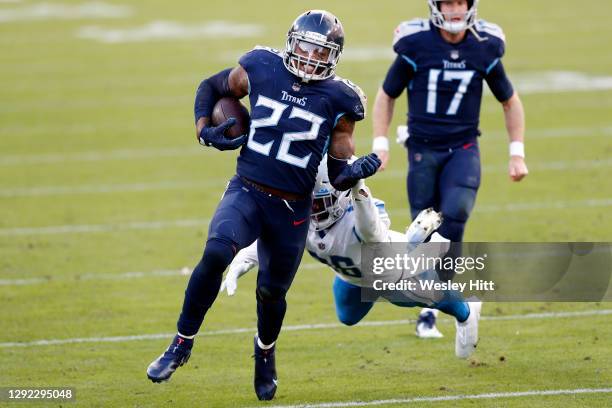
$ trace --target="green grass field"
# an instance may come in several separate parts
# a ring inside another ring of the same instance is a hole
[[[235,166],[235,155],[197,146],[193,128],[193,94],[201,79],[235,63],[237,56],[258,44],[282,47],[291,21],[307,7],[328,9],[340,17],[346,32],[346,52],[338,73],[360,85],[372,100],[393,56],[379,50],[389,50],[392,31],[399,21],[427,14],[426,2],[321,2],[243,1],[233,5],[218,2],[106,1],[88,9],[86,0],[47,3],[27,0],[0,3],[0,386],[27,387],[69,386],[77,388],[76,407],[212,406],[217,407],[260,406],[252,390],[252,337],[255,325],[254,273],[244,278],[235,297],[221,295],[207,317],[190,362],[166,384],[152,384],[146,379],[145,368],[167,345],[174,330],[187,279],[177,271],[197,264],[205,241],[207,223]],[[484,304],[479,349],[468,362],[454,358],[454,328],[450,319],[441,319],[442,340],[422,341],[413,336],[413,324],[392,321],[414,319],[418,311],[377,304],[360,327],[339,327],[334,313],[331,286],[333,273],[306,257],[288,297],[287,328],[278,341],[279,390],[274,404],[290,405],[335,402],[394,400],[377,406],[439,406],[450,403],[430,398],[495,393],[489,399],[461,399],[450,401],[453,406],[612,406],[612,303]],[[507,145],[501,108],[489,94],[482,106],[483,185],[465,238],[469,241],[611,241],[612,98],[611,5],[606,2],[483,0],[479,14],[503,27],[509,40],[504,64],[520,90],[527,114],[527,161],[532,174],[521,184],[511,184],[506,173]],[[369,181],[371,188],[390,208],[395,230],[409,224],[405,186],[406,157],[401,146],[393,146],[390,169]],[[159,20],[191,27],[212,21],[253,25],[242,38],[222,35],[183,38],[149,26]],[[356,131],[358,153],[367,153],[371,142],[370,117]],[[519,395],[504,393],[607,388],[608,392]],[[404,121],[405,98],[397,102],[393,128]],[[108,340],[113,336],[151,335],[169,333],[156,338]],[[58,339],[86,339],[80,342],[30,343]],[[570,79],[558,79],[560,71],[573,73]],[[104,32],[109,43],[91,39]]]

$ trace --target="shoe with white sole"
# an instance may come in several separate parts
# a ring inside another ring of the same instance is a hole
[[[423,310],[419,315],[416,326],[416,336],[423,339],[442,338],[443,334],[440,332],[436,326],[436,316],[434,312],[430,310]]]
[[[478,323],[480,316],[482,306],[482,302],[478,301],[476,302],[468,302],[468,305],[470,312],[468,319],[464,322],[460,322],[456,321],[456,331],[455,352],[457,357],[465,359],[472,355],[477,346],[478,340]]]

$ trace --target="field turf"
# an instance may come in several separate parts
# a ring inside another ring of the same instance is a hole
[[[151,384],[146,378],[146,366],[164,350],[173,334],[188,277],[178,272],[197,264],[206,238],[207,223],[235,167],[234,153],[199,147],[195,138],[192,112],[194,91],[203,78],[237,62],[236,57],[258,44],[283,48],[287,27],[305,7],[330,9],[342,20],[346,34],[346,53],[337,72],[361,86],[372,102],[393,55],[388,54],[393,29],[399,21],[427,14],[426,2],[364,1],[290,2],[276,1],[208,2],[128,1],[98,2],[98,12],[115,10],[116,18],[95,17],[79,1],[47,2],[47,14],[35,11],[41,1],[0,1],[0,387],[74,386],[77,407],[205,406],[210,407],[273,406],[257,402],[252,387],[252,337],[255,325],[254,272],[239,282],[238,294],[231,299],[222,293],[207,317],[191,359],[167,384]],[[413,323],[391,321],[415,319],[418,311],[377,304],[360,327],[340,327],[335,317],[331,289],[333,274],[306,255],[288,297],[289,307],[277,349],[279,388],[274,404],[290,405],[332,402],[380,401],[380,406],[565,406],[612,406],[612,303],[522,303],[484,304],[480,347],[472,358],[464,362],[453,357],[454,328],[451,319],[441,318],[442,340],[422,341],[413,336]],[[506,170],[508,153],[501,106],[489,94],[483,99],[481,145],[484,181],[465,237],[469,241],[610,241],[612,237],[612,184],[610,180],[612,149],[612,56],[610,52],[612,4],[606,2],[482,0],[479,14],[503,27],[508,39],[505,67],[517,83],[527,114],[527,160],[531,173],[520,185],[509,182]],[[368,182],[375,194],[386,201],[396,230],[410,224],[405,188],[406,156],[402,147],[394,145],[389,169]],[[256,25],[243,37],[224,34],[186,38],[163,28],[152,38],[142,38],[142,30],[157,20],[190,27],[213,21]],[[533,87],[538,78],[558,76],[560,71],[590,79],[582,89],[563,80]],[[371,121],[369,117],[356,130],[358,154],[368,152],[371,142]],[[101,42],[84,36],[105,30],[114,30],[115,42]],[[397,103],[392,129],[403,122],[406,104],[403,96]],[[499,393],[487,399],[466,398],[445,402],[431,398]],[[73,406],[66,403],[34,402],[27,406]],[[577,389],[608,389],[600,392],[576,393]],[[571,390],[562,394],[542,395],[542,391]],[[40,340],[60,340],[57,344],[35,343]],[[137,339],[126,336],[164,334]],[[534,391],[533,395],[508,394]]]

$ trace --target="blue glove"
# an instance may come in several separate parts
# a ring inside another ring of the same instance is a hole
[[[360,179],[364,179],[373,175],[374,175],[382,163],[381,161],[375,153],[370,153],[370,154],[359,158],[349,166],[347,175],[348,177],[356,180]]]
[[[199,137],[199,143],[206,146],[212,146],[221,151],[228,150],[234,150],[238,148],[246,142],[247,138],[246,134],[233,139],[227,138],[224,134],[226,130],[233,126],[236,122],[236,118],[230,118],[218,126],[214,127],[204,127],[201,131]]]

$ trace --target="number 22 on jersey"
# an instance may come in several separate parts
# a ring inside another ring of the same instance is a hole
[[[304,141],[317,139],[320,127],[325,119],[306,110],[293,106],[289,115],[289,119],[297,118],[310,123],[310,129],[302,132],[287,132],[283,134],[276,157],[276,159],[301,168],[306,168],[312,154],[310,153],[303,157],[299,157],[289,153],[289,149],[292,142]],[[272,109],[271,114],[267,117],[252,120],[247,146],[250,149],[266,156],[269,156],[274,140],[269,141],[266,143],[261,143],[255,140],[255,135],[258,128],[274,126],[277,126],[284,112],[289,105],[281,103],[272,99],[259,95],[255,106],[263,106]]]

